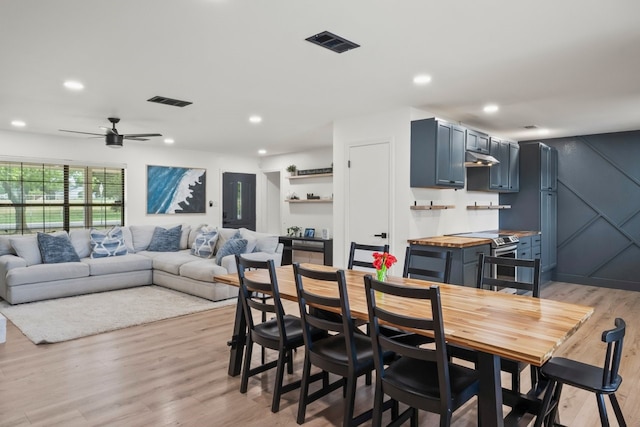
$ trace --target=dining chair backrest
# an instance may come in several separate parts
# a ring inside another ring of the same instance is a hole
[[[538,258],[532,260],[490,256],[480,253],[478,260],[477,280],[476,284],[479,289],[511,288],[519,290],[528,291],[532,292],[533,297],[540,298],[540,259]],[[529,282],[514,280],[499,276],[494,278],[494,273],[499,266],[509,267],[514,269],[527,268],[533,270],[532,280]]]
[[[378,252],[389,252],[389,245],[375,245],[359,244],[351,241],[350,251],[347,268],[352,269],[356,267],[375,270],[373,263],[373,253]]]
[[[403,277],[408,278],[415,278],[446,283],[450,283],[452,251],[437,251],[415,248],[408,246],[406,249],[404,266],[403,271]]]
[[[266,318],[265,313],[269,316],[275,316],[278,327],[279,335],[282,339],[286,340],[286,333],[284,325],[284,311],[280,298],[275,267],[273,260],[261,261],[249,260],[244,258],[239,255],[236,255],[237,272],[239,280],[239,298],[241,298],[242,305],[249,331],[253,331],[255,328],[254,318],[253,314],[259,312],[263,320]],[[262,280],[250,279],[245,276],[245,271],[249,269],[260,269],[268,271],[268,279],[263,281]],[[264,298],[265,294],[273,298]]]
[[[428,288],[402,286],[373,279],[370,275],[366,275],[364,279],[375,364],[377,374],[384,378],[383,352],[393,352],[398,356],[421,360],[429,362],[436,362],[437,368],[440,397],[443,402],[450,402],[451,398],[448,358],[444,332],[440,294],[440,288],[434,285]],[[399,329],[410,332],[423,331],[433,335],[435,346],[421,347],[405,343],[397,338],[402,335],[386,336],[380,333],[380,321]],[[407,304],[417,301],[430,302],[430,313],[426,309],[424,317],[406,316],[404,303],[383,304],[387,295],[408,299]]]
[[[352,318],[351,318],[344,270],[330,271],[322,271],[305,268],[294,262],[293,266],[295,281],[302,324],[305,347],[313,353],[314,347],[314,342],[312,333],[313,329],[325,331],[329,334],[343,334],[346,344],[348,361],[356,361],[356,353],[353,338],[355,326]],[[308,281],[317,281],[335,286],[335,297],[321,295],[312,291],[304,284]],[[323,311],[339,314],[341,316],[326,316]]]
[[[619,387],[620,378],[618,374],[621,361],[622,348],[626,329],[626,324],[622,318],[615,318],[615,329],[602,332],[602,341],[607,343],[607,348],[603,372],[603,388],[608,388],[612,389]]]

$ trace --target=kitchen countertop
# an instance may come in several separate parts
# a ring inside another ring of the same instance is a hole
[[[464,248],[482,245],[491,243],[491,239],[483,238],[469,237],[449,236],[437,236],[413,239],[408,240],[408,244],[457,248]],[[515,235],[520,238],[537,235],[540,235],[539,231],[506,230],[505,230],[491,230],[482,232],[486,232]]]

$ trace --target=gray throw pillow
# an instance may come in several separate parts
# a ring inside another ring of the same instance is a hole
[[[225,256],[232,255],[238,255],[243,253],[246,249],[248,243],[246,239],[240,239],[232,238],[234,239],[227,240],[220,249],[216,252],[216,264],[221,265],[222,260]]]
[[[50,263],[81,262],[67,234],[56,236],[38,232],[37,237],[38,245],[40,250],[42,261],[44,264]]]
[[[176,252],[180,250],[181,230],[181,225],[169,229],[165,229],[161,227],[156,227],[153,234],[151,241],[147,249],[148,251],[159,252]]]

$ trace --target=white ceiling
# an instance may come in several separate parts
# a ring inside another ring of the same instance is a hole
[[[98,126],[108,126],[107,116],[121,117],[120,133],[161,133],[176,140],[174,147],[253,156],[260,147],[273,154],[331,145],[333,120],[407,107],[416,107],[496,135],[517,140],[537,138],[536,132],[523,129],[527,124],[550,129],[550,137],[640,129],[640,0],[561,0],[399,0],[262,0],[1,0],[0,13],[0,129],[15,130],[9,122],[20,118],[28,123],[21,131],[64,136],[82,143],[102,144],[81,135],[63,134],[58,129],[101,132]],[[362,46],[340,55],[309,43],[304,39],[326,29]],[[191,106],[179,108],[145,102],[155,94],[194,102]],[[67,78],[84,82],[86,90],[74,94],[61,86]],[[411,79],[422,72],[432,76],[431,84],[416,88]],[[499,104],[501,110],[489,116],[481,108],[490,102]],[[263,117],[263,123],[253,126],[247,120],[253,113]],[[162,144],[162,137],[143,144]]]

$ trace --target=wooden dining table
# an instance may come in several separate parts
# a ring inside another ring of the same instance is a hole
[[[594,309],[590,307],[557,301],[414,279],[389,276],[387,282],[408,286],[427,287],[435,285],[440,286],[441,302],[446,342],[476,350],[478,357],[476,368],[479,374],[480,386],[478,398],[479,421],[482,426],[501,426],[505,424],[502,406],[503,398],[500,374],[500,356],[542,367],[560,345],[588,320]],[[364,286],[364,276],[371,273],[353,270],[345,270],[351,315],[355,319],[368,321],[368,311]],[[229,375],[239,376],[246,333],[246,325],[240,300],[237,305],[232,339],[229,343],[231,347]],[[377,303],[403,309],[407,315],[430,316],[431,310],[429,301],[411,301],[391,296],[384,296],[384,300]],[[293,301],[298,301],[292,265],[276,268],[278,284],[281,298]],[[305,279],[305,287],[311,292],[334,296],[338,295],[336,284]],[[215,281],[235,286],[239,285],[237,273],[215,276]],[[268,272],[263,270],[245,272],[246,276],[258,280],[269,281]],[[334,267],[304,264],[305,267],[326,271],[336,271]]]

